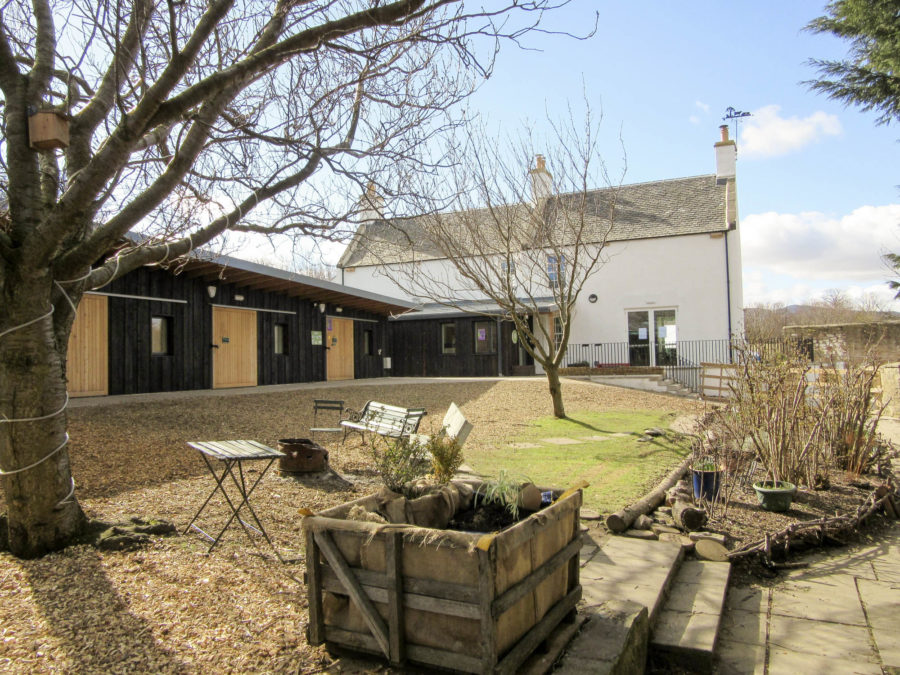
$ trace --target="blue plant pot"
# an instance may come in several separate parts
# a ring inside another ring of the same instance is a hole
[[[708,501],[714,501],[718,494],[721,486],[722,469],[710,471],[692,470],[693,476],[693,490],[695,499],[704,499]]]

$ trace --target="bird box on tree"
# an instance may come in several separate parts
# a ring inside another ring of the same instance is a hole
[[[44,150],[69,147],[69,122],[64,114],[53,111],[40,111],[29,117],[29,139],[30,145],[33,149]]]

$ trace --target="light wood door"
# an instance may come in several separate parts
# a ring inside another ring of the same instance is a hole
[[[341,380],[354,379],[354,342],[353,323],[352,319],[341,319],[327,316],[326,320],[327,374],[327,380]]]
[[[213,388],[256,386],[258,382],[257,375],[257,317],[255,311],[242,309],[213,307],[212,335],[213,355]]]
[[[108,296],[85,294],[79,304],[69,340],[67,356],[67,366],[68,392],[71,397],[108,395]]]

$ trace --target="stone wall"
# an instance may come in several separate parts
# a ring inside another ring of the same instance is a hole
[[[785,337],[796,338],[808,338],[813,340],[814,348],[814,362],[830,362],[833,358],[842,361],[849,357],[850,361],[860,361],[870,355],[880,362],[900,362],[900,321],[893,320],[876,322],[801,326],[785,326],[783,332]]]

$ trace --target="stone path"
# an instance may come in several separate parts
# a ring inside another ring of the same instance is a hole
[[[740,675],[753,673],[774,675],[804,673],[867,673],[900,672],[900,524],[894,524],[876,544],[808,556],[802,559],[811,563],[809,568],[792,571],[772,587],[732,587],[728,595],[717,648],[719,674]]]

